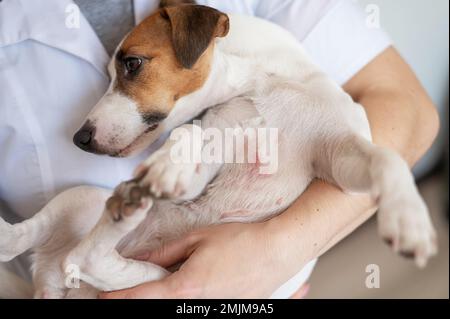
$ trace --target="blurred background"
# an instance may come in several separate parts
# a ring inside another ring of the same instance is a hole
[[[422,162],[415,169],[421,192],[430,208],[432,217],[439,235],[440,253],[425,270],[418,270],[413,263],[394,255],[390,250],[378,237],[376,220],[372,219],[320,259],[311,279],[312,288],[310,298],[449,298],[449,272],[448,173],[449,135],[448,131],[449,89],[449,0],[355,0],[366,9],[368,5],[378,5],[380,10],[381,26],[389,33],[397,48],[413,68],[441,113],[442,125],[441,134],[433,148]],[[366,267],[373,264],[378,265],[380,270],[380,289],[370,289],[366,287]]]

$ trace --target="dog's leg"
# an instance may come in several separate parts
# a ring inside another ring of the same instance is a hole
[[[253,104],[243,99],[235,99],[220,106],[215,107],[207,112],[202,118],[200,123],[185,125],[173,132],[179,137],[183,134],[182,140],[169,139],[161,149],[156,152],[137,169],[135,177],[140,179],[140,184],[143,188],[147,188],[156,197],[162,196],[183,201],[193,200],[203,193],[206,187],[216,176],[225,163],[224,158],[216,159],[211,163],[203,159],[205,148],[209,142],[208,138],[214,138],[208,133],[224,133],[226,129],[244,128],[248,122],[260,118]],[[194,154],[184,162],[173,158],[173,151],[175,146],[180,147],[180,141],[197,141],[198,148],[188,145]],[[223,148],[223,154],[233,151]],[[195,154],[197,158],[201,161],[194,161]],[[210,137],[202,139],[205,135]],[[225,143],[227,148],[231,146]]]
[[[61,239],[64,239],[64,232],[67,232],[67,221],[64,216],[77,213],[80,214],[84,211],[89,212],[97,207],[96,202],[104,199],[107,191],[91,187],[78,187],[64,192],[57,196],[32,218],[20,223],[13,225],[7,223],[0,217],[0,262],[6,262],[11,260],[17,256],[32,248],[40,247],[48,241],[52,236],[57,237],[61,234]],[[89,224],[89,220],[84,219],[83,224]],[[92,221],[95,225],[96,220]]]
[[[147,216],[153,202],[135,181],[121,184],[116,190],[115,195],[108,200],[104,213],[100,221],[86,238],[68,255],[63,264],[64,269],[78,267],[80,274],[80,279],[102,291],[114,291],[133,287],[143,283],[160,279],[166,276],[168,272],[162,268],[152,264],[124,258],[116,251],[116,247],[121,240],[138,226]]]
[[[50,236],[52,227],[59,218],[60,210],[54,205],[50,204],[32,218],[21,223],[11,225],[0,218],[0,262],[7,262],[11,260],[32,248],[42,245]]]
[[[406,256],[415,258],[417,265],[421,267],[425,266],[429,258],[437,253],[436,235],[426,206],[418,191],[408,165],[400,156],[393,152],[374,145],[359,136],[351,135],[326,141],[323,145],[321,153],[317,154],[316,167],[321,176],[339,185],[343,190],[356,193],[367,192],[371,194],[379,206],[378,218],[379,222],[379,231],[382,238],[391,244],[396,252]]]

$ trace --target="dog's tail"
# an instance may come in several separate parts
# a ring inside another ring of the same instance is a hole
[[[0,299],[29,299],[33,297],[33,289],[32,285],[27,282],[16,275],[12,273],[7,270],[5,265],[0,264]]]

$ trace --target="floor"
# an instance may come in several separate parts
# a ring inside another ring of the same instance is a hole
[[[308,299],[327,298],[345,299],[350,298],[392,298],[396,299],[403,298],[449,298],[449,228],[447,210],[444,203],[444,196],[448,196],[443,190],[445,185],[439,173],[420,184],[420,190],[430,208],[431,214],[439,235],[440,249],[439,255],[433,259],[425,270],[418,270],[412,262],[404,260],[391,252],[378,237],[376,219],[371,220],[321,258],[314,272],[310,282],[312,287]],[[366,279],[369,275],[366,271],[366,267],[373,264],[378,265],[380,273],[380,287],[371,289],[366,287]]]

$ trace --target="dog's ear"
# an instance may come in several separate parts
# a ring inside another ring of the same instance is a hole
[[[160,3],[160,8],[164,8],[165,7],[178,5],[183,4],[196,4],[196,1],[194,0],[161,0]]]
[[[209,7],[196,5],[180,5],[163,8],[160,15],[171,23],[172,42],[175,53],[178,60],[184,68],[191,69],[196,63],[212,42],[217,37],[225,37],[229,31],[229,19],[227,15],[215,9]]]

